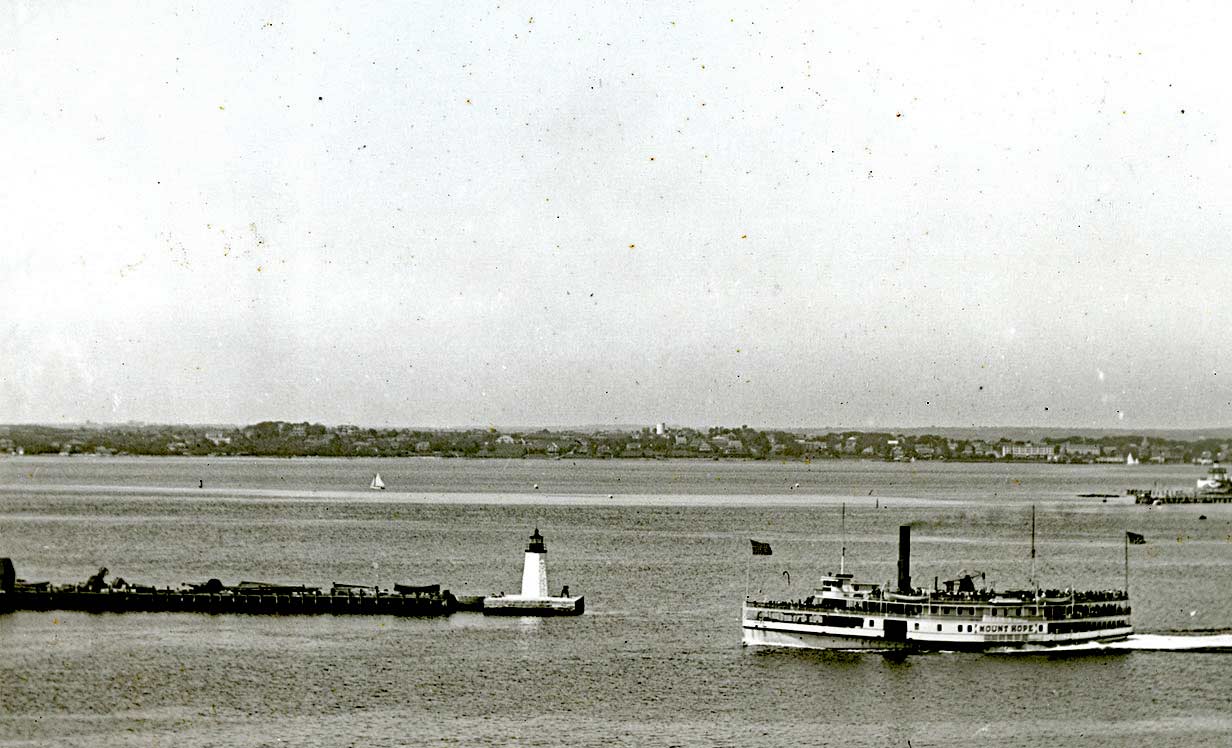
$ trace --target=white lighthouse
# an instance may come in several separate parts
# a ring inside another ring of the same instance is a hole
[[[521,590],[519,595],[500,594],[484,597],[482,604],[483,612],[489,614],[522,615],[581,615],[584,611],[584,596],[570,596],[567,586],[562,589],[560,596],[550,596],[548,592],[546,569],[546,548],[543,537],[536,528],[525,551]]]
[[[529,545],[525,553],[521,592],[521,597],[532,598],[544,598],[548,596],[548,591],[546,573],[546,549],[543,538],[537,527],[531,537]]]

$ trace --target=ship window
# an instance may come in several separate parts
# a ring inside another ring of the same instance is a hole
[[[1041,623],[1038,627],[1039,632],[1043,632],[1045,629],[1044,625],[1042,624]]]
[[[874,623],[873,620],[869,619],[867,622],[868,627],[873,627]]]
[[[917,622],[918,623],[914,623],[914,630],[919,630],[919,623]]]
[[[967,632],[970,633],[972,632],[972,625],[968,624],[966,628]]]
[[[937,625],[937,630],[938,632],[942,631],[942,625],[940,624]]]

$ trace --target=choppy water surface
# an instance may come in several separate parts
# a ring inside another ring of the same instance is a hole
[[[1141,532],[1150,542],[1130,549],[1135,627],[1152,636],[1232,633],[1232,506],[1137,507],[1076,494],[1117,493],[1138,485],[1188,486],[1201,471],[1184,465],[1151,468],[857,463],[570,462],[566,461],[87,459],[0,459],[0,555],[11,556],[25,579],[82,580],[102,564],[129,580],[171,585],[213,577],[306,583],[441,583],[457,593],[516,589],[526,534],[537,525],[548,539],[550,586],[568,585],[587,596],[587,614],[579,619],[491,619],[468,613],[440,619],[209,616],[182,614],[15,613],[0,619],[0,745],[792,745],[917,746],[940,745],[1227,745],[1232,738],[1230,654],[1142,651],[1067,656],[926,655],[895,661],[878,656],[741,648],[738,614],[746,583],[765,594],[804,596],[817,575],[837,568],[840,502],[847,502],[848,568],[865,580],[884,581],[893,577],[897,524],[914,524],[913,577],[921,585],[962,569],[982,571],[1000,589],[1027,583],[1031,503],[1038,505],[1038,576],[1046,586],[1109,588],[1124,585],[1123,531]],[[750,558],[749,537],[772,543],[774,556]],[[382,493],[362,490],[377,469],[391,489]]]

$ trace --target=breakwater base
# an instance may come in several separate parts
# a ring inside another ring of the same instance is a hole
[[[116,612],[191,612],[213,614],[297,615],[302,614],[424,616],[447,616],[455,610],[450,594],[409,596],[396,594],[355,595],[320,593],[265,594],[197,593],[179,590],[127,591],[110,590],[98,592],[54,589],[45,591],[29,590],[0,593],[0,612],[65,610],[95,613]]]

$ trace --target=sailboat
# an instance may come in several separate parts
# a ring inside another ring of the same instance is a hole
[[[370,489],[375,490],[385,490],[385,485],[381,478],[379,472],[374,475],[370,485]]]

